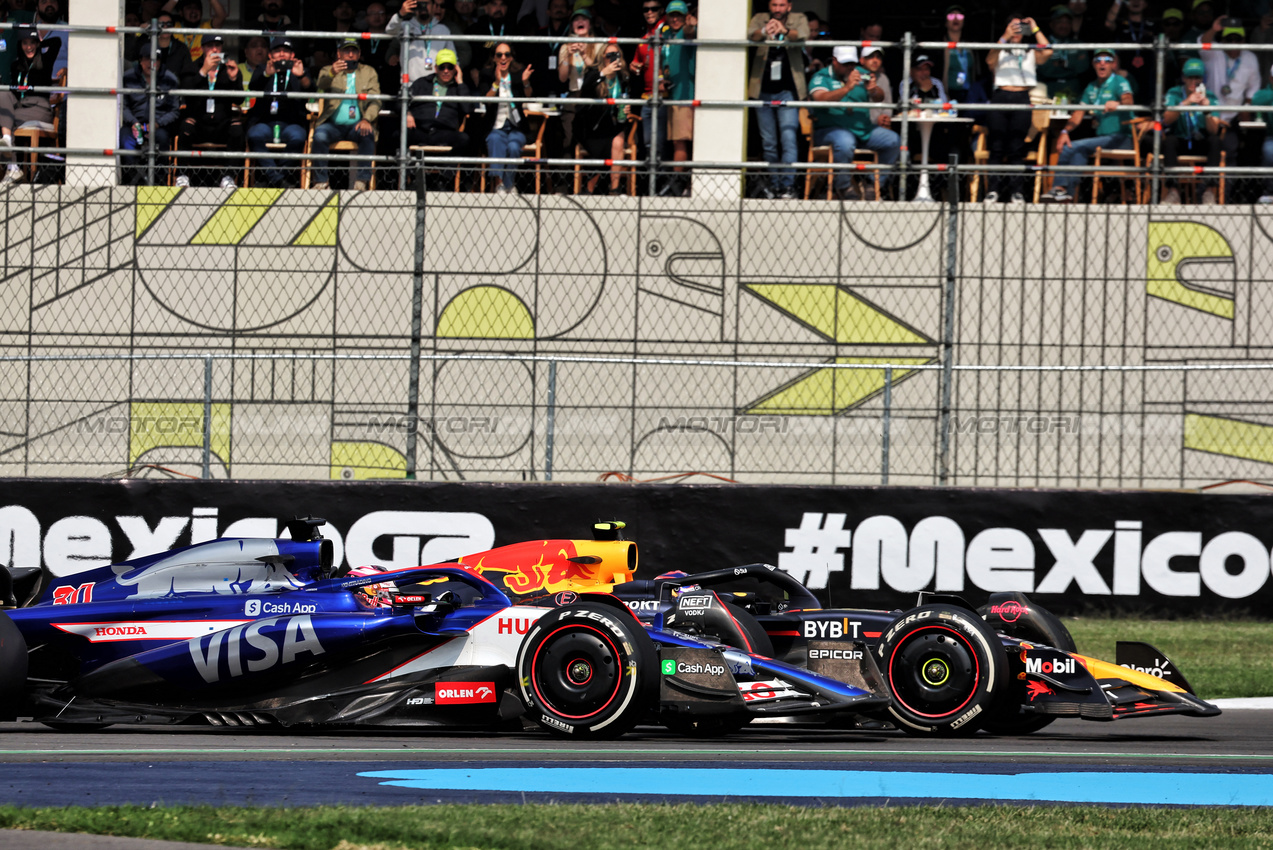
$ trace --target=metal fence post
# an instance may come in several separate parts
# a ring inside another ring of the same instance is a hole
[[[656,28],[653,40],[651,63],[653,82],[650,103],[651,114],[650,127],[650,143],[648,152],[649,194],[653,198],[657,193],[657,183],[659,160],[661,153],[658,133],[660,128],[659,110],[662,99],[660,88],[662,69],[662,31]]]
[[[147,185],[155,186],[155,174],[156,160],[155,137],[157,99],[157,78],[160,71],[159,64],[157,60],[157,40],[159,32],[157,18],[153,18],[149,23],[151,68],[148,81],[148,121],[147,144]]]
[[[546,432],[545,461],[545,481],[553,481],[553,466],[555,435],[556,378],[557,372],[557,362],[553,359],[549,364]]]
[[[1166,57],[1166,36],[1160,33],[1157,37],[1155,45],[1156,57],[1156,77],[1153,108],[1153,168],[1151,174],[1151,204],[1159,203],[1161,189],[1162,161],[1161,143],[1164,96],[1164,64]]]
[[[897,199],[903,202],[906,198],[906,181],[910,157],[909,142],[910,72],[914,39],[912,33],[906,32],[903,37],[903,69],[898,92],[898,99],[901,112],[901,129],[899,165],[899,178]]]
[[[206,355],[204,359],[204,418],[203,425],[202,478],[206,480],[211,478],[211,437],[212,425],[211,421],[212,411],[212,375],[213,359],[211,355]]]
[[[890,441],[891,421],[891,405],[892,367],[886,365],[884,372],[883,405],[882,463],[881,484],[886,486],[889,482]]]
[[[948,223],[946,273],[944,301],[943,358],[941,375],[940,432],[938,483],[944,485],[949,483],[950,422],[953,375],[953,352],[958,240],[958,205],[960,196],[958,182],[958,154],[950,154],[949,161]]]
[[[407,156],[408,148],[407,138],[408,132],[407,120],[410,104],[410,79],[407,66],[408,65],[410,45],[413,37],[408,26],[409,22],[404,22],[403,35],[399,42],[400,62],[400,89],[398,98],[400,135],[397,155],[399,167],[399,190],[405,190],[408,170]]]
[[[416,183],[414,253],[411,332],[408,397],[407,404],[406,464],[405,477],[409,480],[417,478],[417,438],[419,427],[419,396],[424,260],[425,217],[427,213],[424,173],[424,161],[421,157]]]

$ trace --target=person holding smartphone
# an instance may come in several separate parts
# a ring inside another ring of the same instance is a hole
[[[1010,16],[1006,29],[999,39],[1000,48],[989,51],[986,62],[994,73],[994,91],[991,98],[991,104],[1027,107],[1031,104],[1029,93],[1038,82],[1037,66],[1049,60],[1052,51],[1034,19],[1017,12]],[[986,121],[990,164],[1024,166],[1026,152],[1026,137],[1031,125],[1031,112],[1027,109],[987,111]],[[983,201],[994,204],[1007,195],[1013,203],[1023,202],[1024,175],[1004,175],[996,173],[988,181],[989,190]]]
[[[594,159],[609,159],[616,163],[623,160],[630,107],[625,105],[592,104],[581,108],[576,118],[575,131],[587,157]],[[615,99],[632,98],[632,90],[637,84],[637,78],[630,75],[623,54],[617,45],[604,45],[606,49],[598,66],[590,71],[584,80],[582,91],[587,97]],[[604,181],[601,174],[595,174],[588,180],[587,189],[590,193],[603,194],[616,192],[619,188],[621,171],[619,165],[611,165],[609,182]]]
[[[242,78],[237,63],[224,63],[224,44],[221,36],[209,36],[202,41],[203,52],[201,64],[182,79],[180,88],[206,91],[210,94],[183,97],[184,117],[178,125],[178,148],[190,151],[194,145],[208,143],[225,144],[229,151],[242,151],[244,146],[243,116],[233,108],[242,99],[225,96],[213,97],[211,93],[236,92],[242,95]],[[211,161],[221,166],[202,169],[207,176],[218,175],[222,189],[237,186],[231,169],[238,170],[229,159]],[[178,186],[187,186],[191,183],[184,165],[191,160],[179,160],[179,174],[176,180]],[[209,185],[210,179],[197,180],[200,185]]]
[[[370,156],[375,153],[376,122],[380,109],[380,101],[363,97],[380,94],[378,74],[371,66],[360,62],[361,46],[357,38],[346,38],[337,48],[337,59],[318,73],[317,92],[326,95],[314,131],[311,149],[315,156],[311,189],[328,189],[328,162],[320,158],[338,141],[349,141],[354,143],[360,156]],[[357,159],[352,189],[358,191],[367,190],[370,178],[370,161]]]

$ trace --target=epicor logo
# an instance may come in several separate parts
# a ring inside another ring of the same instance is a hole
[[[1025,661],[1026,672],[1038,674],[1072,674],[1076,673],[1077,662],[1074,658],[1050,661],[1027,657]]]
[[[853,660],[860,660],[864,657],[862,651],[831,649],[811,649],[808,654],[809,660],[820,659]]]

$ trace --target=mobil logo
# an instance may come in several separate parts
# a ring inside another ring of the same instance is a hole
[[[1077,669],[1077,661],[1072,658],[1060,658],[1048,660],[1032,657],[1026,657],[1025,662],[1026,672],[1036,674],[1063,675],[1073,675]]]
[[[497,623],[497,634],[508,634],[525,635],[533,621],[533,618],[511,617],[499,617]]]
[[[439,705],[492,703],[496,702],[496,694],[494,682],[448,682],[435,684],[435,703]]]

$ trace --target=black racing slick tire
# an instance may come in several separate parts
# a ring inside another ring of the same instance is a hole
[[[0,611],[0,718],[9,718],[18,713],[24,702],[28,672],[28,648],[22,633],[8,615]]]
[[[630,613],[599,603],[581,603],[557,608],[540,618],[528,633],[518,653],[517,666],[520,694],[527,707],[528,717],[553,734],[578,738],[614,738],[628,731],[657,704],[659,680],[658,654],[646,630]]]
[[[930,605],[906,611],[885,631],[879,649],[882,671],[888,681],[892,695],[889,712],[894,723],[907,734],[952,737],[972,735],[989,716],[997,698],[1006,689],[1007,661],[999,638],[975,612],[942,605]]]

